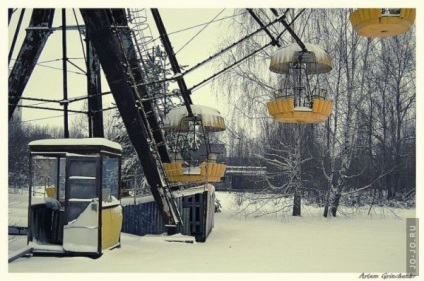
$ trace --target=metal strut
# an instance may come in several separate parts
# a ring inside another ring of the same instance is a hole
[[[205,79],[199,83],[191,87],[189,90],[192,91],[197,88],[198,88],[213,79],[240,63],[249,58],[268,47],[274,44],[272,40],[271,42],[250,53],[250,54],[242,58],[230,65],[224,68],[220,71]],[[275,20],[256,31],[254,33],[258,32],[279,21],[286,16],[284,14]],[[288,25],[290,27],[299,16],[303,13],[304,9],[296,15]],[[287,29],[284,29],[275,40],[278,41],[279,38],[284,34]]]
[[[272,21],[267,24],[260,27],[260,28],[253,32],[245,36],[239,40],[224,48],[219,51],[203,61],[186,70],[183,74],[184,75],[188,74],[189,73],[208,62],[209,61],[219,56],[228,51],[237,45],[257,34],[263,30],[264,30],[278,22],[279,22],[280,18],[278,18],[273,21]],[[276,41],[278,42],[278,38]]]
[[[192,110],[190,106],[193,103],[190,96],[191,92],[187,88],[185,81],[182,75],[181,70],[172,47],[171,43],[169,39],[164,25],[159,12],[157,9],[151,9],[151,11],[158,29],[160,36],[166,52],[170,61],[171,66],[173,71],[176,76],[178,85],[186,107],[187,111],[189,117],[193,116]]]
[[[119,17],[125,14],[125,10],[95,9],[81,9],[81,13],[83,17],[88,33],[95,49],[117,106],[126,128],[130,139],[138,155],[153,196],[164,219],[165,224],[175,226],[181,223],[180,215],[163,175],[163,171],[159,165],[160,160],[155,151],[156,143],[152,135],[152,129],[148,121],[147,110],[144,106],[143,100],[143,95],[137,86],[137,78],[130,64],[130,60],[131,48],[124,52],[124,49],[132,45],[123,37],[127,32],[120,32],[117,24],[121,24],[125,24],[124,19]],[[113,25],[114,19],[118,20]],[[128,27],[124,27],[124,31]],[[122,20],[120,23],[118,19]]]
[[[270,26],[271,26],[280,21],[280,18],[286,17],[283,14],[282,16],[270,22],[262,27],[251,33],[245,36],[237,41],[226,47],[202,61],[198,63],[192,67],[184,71],[182,74],[184,76],[189,73],[204,65],[210,61],[214,59],[228,51],[237,45],[241,43],[262,31]],[[167,78],[156,81],[155,81],[144,83],[144,85],[149,85],[157,83],[161,83],[169,81],[173,81],[177,79],[172,77],[171,78]],[[187,91],[192,92],[194,88],[196,88],[201,85],[196,85],[198,86],[194,86]],[[238,63],[242,61],[248,57],[246,57],[236,62]],[[212,75],[211,79],[218,75]],[[266,45],[269,46],[273,44],[271,44]],[[276,40],[278,43],[278,38]],[[209,78],[207,81],[210,80]]]
[[[86,60],[87,68],[87,74],[88,109],[89,137],[104,137],[102,105],[101,83],[100,64],[97,55],[91,42],[89,39],[91,35],[87,34],[86,39],[86,50],[87,56]]]
[[[128,60],[129,69],[128,73],[132,74],[136,82],[135,87],[140,96],[137,100],[137,103],[144,108],[145,112],[149,112],[146,117],[142,114],[143,121],[146,127],[151,127],[152,129],[154,141],[158,144],[165,144],[165,138],[161,130],[154,104],[150,96],[147,87],[144,83],[146,78],[143,72],[141,58],[142,60],[141,54],[138,53],[137,47],[133,41],[134,37],[132,32],[128,25],[127,17],[124,9],[111,9],[111,20],[115,26],[115,31],[121,43],[124,54]],[[162,162],[170,162],[171,158],[166,145],[161,145],[157,147]]]
[[[136,91],[136,106],[145,125],[147,130],[148,139],[150,146],[150,152],[154,157],[161,179],[161,189],[159,189],[164,205],[169,207],[169,211],[177,223],[168,223],[169,226],[181,223],[180,213],[176,205],[171,191],[170,191],[168,179],[167,179],[162,162],[169,162],[170,160],[163,134],[158,122],[158,117],[155,111],[149,92],[145,86],[139,86],[139,81],[144,82],[144,76],[141,66],[143,62],[140,60],[142,59],[140,51],[134,43],[135,38],[128,26],[127,17],[124,9],[112,9],[112,24],[115,29],[120,46],[126,59],[126,63],[128,68],[126,74],[129,78],[129,82]],[[159,150],[166,150],[166,155]]]
[[[21,13],[20,14],[15,32],[10,49],[8,59],[8,65],[9,65],[13,54],[15,45],[19,34],[19,32],[21,28],[22,21],[25,13],[25,9],[22,9]],[[10,19],[11,15],[9,17],[9,22],[10,24]],[[13,9],[9,9],[9,13],[11,10]]]
[[[259,52],[272,45],[272,43],[269,43],[265,45],[254,51],[248,55],[235,62],[209,77],[205,79],[199,83],[195,85],[193,85],[190,89],[190,91],[192,91],[197,88],[204,84],[220,75],[228,70],[242,62],[251,57],[255,55]]]
[[[305,45],[302,41],[293,30],[290,26],[284,19],[285,18],[281,18],[280,21],[296,42],[300,47],[302,50],[302,52],[308,52],[308,51]],[[274,15],[278,17],[278,13],[276,9],[274,8],[269,9],[272,11]]]
[[[8,24],[10,24],[11,19],[14,12],[14,9],[13,8],[9,8],[8,11]]]
[[[27,29],[27,33],[8,80],[9,88],[9,121],[10,121],[16,108],[34,68],[43,49],[48,37],[52,32],[52,24],[54,13],[54,9],[34,9],[31,18],[29,26]]]
[[[281,47],[281,44],[279,44],[278,40],[274,38],[274,37],[270,32],[265,26],[260,19],[253,11],[253,9],[248,8],[247,10],[249,13],[261,27],[262,28],[263,28],[266,33],[271,39],[271,45]],[[282,20],[283,20],[283,18],[279,19]]]

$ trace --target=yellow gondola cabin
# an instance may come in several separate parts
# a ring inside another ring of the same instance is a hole
[[[388,8],[384,9],[380,8],[367,9],[363,8],[364,9],[357,9],[350,14],[350,20],[353,28],[357,31],[359,35],[367,37],[373,37],[377,38],[382,37],[387,37],[399,35],[407,32],[415,21],[416,12],[415,9],[409,8]]]
[[[180,135],[185,134],[192,134],[196,139],[196,132],[201,133],[204,141],[205,147],[207,147],[206,156],[200,163],[196,160],[194,165],[190,160],[188,164],[179,152],[176,148],[172,154],[173,162],[169,163],[163,163],[165,173],[169,181],[173,183],[199,183],[203,182],[207,183],[216,182],[220,182],[225,173],[226,165],[221,163],[216,162],[217,154],[210,151],[210,145],[208,139],[207,134],[217,132],[224,131],[226,128],[224,120],[219,111],[211,107],[200,105],[189,105],[194,116],[188,116],[187,108],[184,106],[174,108],[169,112],[165,118],[165,124],[164,129],[168,131],[177,133],[177,143]]]

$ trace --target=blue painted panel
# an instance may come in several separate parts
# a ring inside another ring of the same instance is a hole
[[[184,235],[189,235],[196,236],[196,240],[198,240],[204,242],[214,226],[214,192],[209,192],[205,191],[205,192],[175,198],[175,201],[181,214],[183,221],[183,226],[178,226],[178,232]],[[123,227],[122,232],[143,236],[147,234],[161,234],[166,232],[166,228],[161,215],[158,209],[155,201],[151,201],[134,205],[129,205],[123,206]],[[195,216],[196,212],[200,213],[200,216]],[[194,229],[202,230],[199,232]]]

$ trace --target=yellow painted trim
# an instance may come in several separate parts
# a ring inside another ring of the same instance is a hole
[[[56,187],[52,186],[48,187],[45,188],[45,192],[47,196],[48,197],[55,198],[56,194]]]
[[[415,9],[408,9],[404,8],[406,9],[401,9],[400,16],[381,16],[381,9],[358,9],[350,14],[350,20],[353,28],[357,31],[359,35],[367,37],[387,37],[402,34],[408,31],[411,26],[414,22],[416,13]]]
[[[312,111],[303,111],[297,110],[294,106],[294,102],[293,98],[289,98],[285,99],[281,99],[273,100],[267,103],[268,112],[277,122],[288,123],[317,123],[324,122],[328,118],[332,111],[333,103],[329,101],[323,99],[315,98],[313,104]]]
[[[105,208],[102,211],[102,224],[101,228],[102,238],[102,249],[106,249],[117,245],[120,241],[120,234],[122,229],[123,217],[121,204],[116,206],[117,207]]]
[[[183,171],[182,162],[174,162],[170,163],[165,163],[163,164],[165,172],[170,182],[220,182],[221,178],[224,176],[226,168],[226,164],[214,163],[207,163],[203,162],[200,166],[200,174],[184,174]]]

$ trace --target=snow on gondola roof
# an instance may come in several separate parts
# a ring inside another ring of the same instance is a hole
[[[223,118],[218,110],[211,107],[206,106],[202,105],[190,105],[193,115],[200,117],[202,121],[202,125],[204,126],[206,131],[221,131],[225,130],[225,123]],[[180,130],[184,131],[188,130],[187,124],[181,124],[182,120],[188,115],[186,106],[180,106],[172,109],[165,117],[165,123],[164,127],[168,130]],[[187,123],[185,119],[183,123]]]
[[[73,148],[82,147],[99,147],[108,148],[114,150],[122,151],[122,146],[118,143],[102,138],[63,138],[59,139],[46,139],[31,141],[28,145],[32,148],[36,147],[39,148],[43,147],[47,148],[48,147],[52,148],[57,147],[75,147]]]
[[[315,44],[305,43],[305,46],[308,51],[307,53],[303,53],[299,45],[294,43],[282,47],[273,54],[271,58],[270,70],[277,73],[288,73],[291,65],[292,64],[299,61],[300,56],[302,53],[302,62],[307,63],[307,74],[313,74],[326,73],[332,69],[332,65],[331,58],[327,52],[320,46]]]

